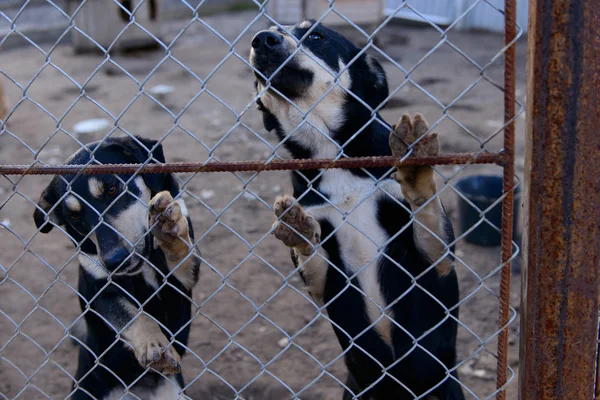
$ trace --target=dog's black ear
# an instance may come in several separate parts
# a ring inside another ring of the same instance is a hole
[[[42,233],[47,233],[51,231],[53,227],[53,224],[60,225],[65,225],[65,220],[60,207],[56,207],[54,210],[50,211],[58,201],[60,197],[58,193],[59,187],[58,189],[59,177],[54,177],[48,186],[43,190],[33,215],[36,226]]]
[[[365,80],[363,88],[364,94],[363,100],[373,108],[379,107],[381,103],[385,102],[389,94],[387,78],[384,70],[380,63],[371,55],[365,55],[365,61],[369,73],[364,75],[364,79],[361,74],[361,78]],[[385,107],[384,103],[381,108]]]
[[[130,155],[133,159],[134,163],[144,163],[148,157],[148,151],[151,151],[152,159],[153,157],[152,163],[165,163],[166,161],[163,150],[162,144],[158,144],[158,141],[139,137],[136,137],[139,143],[132,139],[130,139]],[[153,197],[157,193],[166,190],[168,190],[174,198],[179,192],[179,186],[175,178],[172,174],[163,174],[141,174],[145,184],[150,188]]]

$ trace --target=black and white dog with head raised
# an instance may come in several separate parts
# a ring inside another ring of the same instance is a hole
[[[86,328],[81,343],[72,399],[103,399],[130,398],[129,392],[142,399],[178,399],[184,396],[181,390],[184,386],[180,363],[188,340],[191,315],[191,291],[199,279],[200,253],[194,245],[192,226],[183,199],[173,200],[179,193],[178,183],[171,174],[147,174],[134,177],[130,175],[56,175],[44,190],[34,214],[36,226],[45,234],[57,225],[71,237],[79,252],[79,276],[78,289]],[[108,139],[101,143],[93,143],[78,151],[66,161],[71,165],[87,164],[94,155],[94,163],[111,164],[143,163],[151,155],[157,162],[165,162],[162,147],[154,141],[140,138],[122,137]]]
[[[293,173],[294,197],[287,195],[275,199],[274,212],[278,218],[272,233],[291,249],[293,259],[313,300],[325,306],[337,337],[344,351],[349,374],[343,399],[381,400],[422,398],[432,400],[464,399],[456,371],[456,343],[459,293],[453,258],[447,248],[454,238],[451,224],[436,193],[436,185],[431,167],[402,167],[388,178],[386,168],[374,168],[367,171],[339,169]],[[393,155],[434,155],[439,153],[438,134],[428,134],[428,124],[419,113],[412,118],[405,114],[393,128],[372,120],[373,110],[388,97],[387,78],[381,65],[370,55],[359,55],[359,49],[338,33],[313,21],[305,21],[294,26],[261,31],[253,38],[250,61],[255,70],[258,103],[267,130],[274,130],[294,158],[334,158],[343,146],[344,155],[355,157]],[[302,49],[290,58],[304,36]]]

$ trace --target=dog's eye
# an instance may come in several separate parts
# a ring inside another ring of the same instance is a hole
[[[76,221],[80,219],[80,215],[78,214],[72,214],[68,217],[72,220],[75,220]]]
[[[309,39],[314,41],[321,40],[323,38],[321,34],[314,32],[308,36]]]
[[[114,186],[109,187],[107,193],[110,196],[114,196],[117,192],[117,185],[112,185]]]

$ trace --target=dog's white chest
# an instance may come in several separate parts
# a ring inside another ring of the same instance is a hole
[[[378,261],[390,237],[378,221],[378,199],[389,194],[397,198],[401,198],[400,186],[395,182],[389,181],[376,185],[373,179],[358,177],[345,170],[329,170],[323,175],[319,188],[329,198],[329,202],[321,206],[308,207],[307,211],[318,219],[326,219],[333,225],[341,257],[349,274],[356,277],[365,295],[366,311],[372,322],[378,321],[375,327],[385,339],[390,333],[390,320],[386,317],[381,318],[382,314],[391,314],[384,309],[387,305],[384,299],[380,282],[378,276]]]
[[[342,257],[349,254],[349,258],[343,260],[356,271],[363,265],[377,256],[388,239],[388,235],[378,221],[378,201],[386,192],[396,197],[400,192],[400,187],[397,183],[387,181],[377,186],[372,178],[358,177],[345,170],[329,170],[323,175],[319,188],[330,199],[326,204],[314,207],[310,207],[306,210],[316,217],[326,217],[333,223],[335,229],[339,227],[338,233],[342,239],[346,239],[345,243],[339,243],[343,249]]]
[[[132,400],[136,399],[159,400],[189,400],[189,397],[182,393],[182,392],[174,378],[166,379],[162,378],[160,382],[151,389],[146,389],[148,388],[141,389],[136,386],[130,389],[130,392],[125,393],[120,387],[112,390],[103,400]]]

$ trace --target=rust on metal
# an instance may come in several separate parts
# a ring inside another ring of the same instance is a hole
[[[573,0],[529,0],[529,44],[527,107],[525,217],[522,287],[520,369],[520,399],[552,399],[593,400],[596,375],[596,352],[598,336],[598,318],[600,271],[600,90],[600,2]]]
[[[189,173],[263,171],[288,170],[308,170],[332,168],[359,168],[392,167],[397,165],[412,166],[436,165],[477,164],[493,164],[504,165],[505,159],[503,154],[482,152],[480,153],[471,153],[443,154],[438,156],[424,157],[410,157],[400,163],[400,158],[391,156],[363,157],[347,158],[335,160],[331,159],[299,159],[293,160],[210,162],[186,162],[155,164],[130,164],[74,165],[34,166],[24,165],[0,165],[0,175],[61,175],[82,173],[83,174],[106,174]]]
[[[506,47],[512,43],[506,50],[504,57],[504,117],[505,121],[504,136],[504,151],[505,163],[503,171],[503,193],[504,197],[502,201],[501,242],[501,260],[504,265],[501,271],[499,302],[499,325],[501,329],[498,338],[497,385],[498,392],[496,396],[497,400],[506,400],[505,386],[507,382],[508,354],[508,327],[510,307],[510,288],[512,245],[513,230],[514,182],[515,124],[514,120],[515,112],[515,95],[516,87],[515,83],[516,67],[516,46],[513,42],[516,38],[517,33],[516,18],[516,0],[505,0],[505,25],[504,42]]]
[[[598,347],[597,346],[596,355],[596,375],[595,388],[595,392],[594,399],[600,399],[600,348]],[[600,332],[599,333],[599,343],[600,341]],[[599,329],[600,331],[600,326],[599,325]]]

